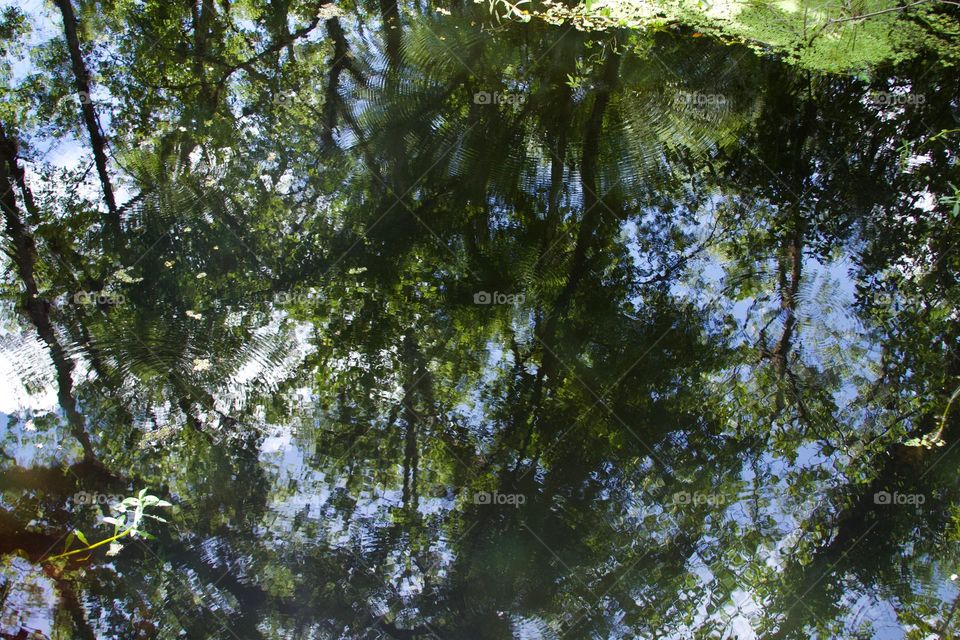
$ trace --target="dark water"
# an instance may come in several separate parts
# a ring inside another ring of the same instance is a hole
[[[957,74],[930,57],[861,76],[821,76],[679,29],[652,34],[591,34],[535,22],[496,27],[481,4],[444,14],[406,11],[400,21],[371,4],[229,73],[227,63],[188,68],[197,41],[176,30],[156,44],[153,19],[133,13],[97,64],[119,223],[108,216],[84,130],[5,125],[7,136],[20,135],[34,211],[17,185],[5,201],[7,270],[2,289],[3,454],[0,481],[0,632],[9,638],[162,638],[954,638],[960,530],[957,409],[949,404],[958,383]],[[112,536],[108,505],[145,489],[173,505],[149,507],[142,529],[156,538],[126,536],[115,556],[105,546],[61,559],[66,533],[79,528],[92,543]],[[233,61],[226,30],[211,29],[208,58]]]

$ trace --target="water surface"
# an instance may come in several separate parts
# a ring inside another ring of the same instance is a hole
[[[294,37],[306,21],[275,2],[249,16],[216,10],[200,39],[150,4],[107,14],[93,100],[107,136],[117,215],[109,213],[70,83],[61,78],[63,105],[48,113],[21,94],[36,119],[4,119],[5,137],[19,138],[33,205],[8,169],[3,296],[0,539],[0,630],[4,638],[953,638],[960,531],[956,408],[949,405],[958,381],[956,156],[958,95],[957,72],[926,58],[856,76],[819,74],[686,30],[589,33],[536,21],[497,23],[481,4],[446,12],[365,2]],[[126,537],[114,556],[105,547],[60,559],[68,532],[79,528],[92,543],[110,536],[109,505],[146,489],[172,506],[148,508],[142,528],[156,538]],[[252,55],[237,33],[259,32]]]

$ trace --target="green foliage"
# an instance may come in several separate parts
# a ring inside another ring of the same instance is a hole
[[[165,519],[152,513],[148,513],[146,509],[170,507],[172,504],[153,495],[147,494],[148,489],[144,488],[135,496],[127,497],[119,503],[110,505],[110,509],[115,515],[102,517],[102,522],[114,526],[112,535],[91,544],[84,533],[78,529],[74,529],[65,539],[63,553],[46,558],[48,562],[54,562],[78,555],[85,554],[83,559],[87,559],[93,550],[108,544],[107,556],[116,556],[123,547],[118,541],[126,537],[148,539],[155,538],[141,526],[145,518],[167,523]],[[77,539],[83,546],[75,549],[71,548]]]
[[[751,622],[759,635],[845,637],[850,598],[864,596],[895,606],[900,619],[944,620],[935,561],[955,568],[956,456],[919,447],[940,422],[944,443],[956,440],[944,396],[957,384],[948,347],[956,342],[956,82],[940,59],[875,70],[873,78],[803,72],[754,50],[779,52],[814,69],[899,59],[876,40],[859,52],[789,51],[802,27],[787,9],[764,5],[739,13],[740,26],[709,23],[706,4],[638,21],[600,0],[577,10],[584,32],[525,20],[517,4],[496,26],[486,1],[448,13],[408,3],[388,29],[390,3],[355,3],[287,43],[286,32],[313,24],[318,7],[306,3],[89,4],[85,51],[106,98],[96,102],[110,134],[112,173],[124,185],[122,225],[105,225],[97,187],[83,166],[58,170],[50,158],[31,155],[29,180],[37,212],[22,212],[38,251],[33,277],[47,325],[22,310],[27,277],[13,269],[4,281],[5,326],[27,336],[30,390],[61,400],[64,411],[24,416],[0,436],[16,459],[2,462],[12,544],[39,559],[78,512],[60,507],[72,473],[149,485],[192,498],[179,505],[176,528],[149,548],[84,572],[60,572],[100,616],[88,637],[220,635],[224,624],[266,636],[412,634],[419,624],[445,637],[510,637],[517,619],[552,635],[725,635],[723,614],[747,596],[762,605]],[[60,44],[33,51],[37,80],[20,134],[44,142],[82,132]],[[53,567],[149,534],[144,524],[169,504],[143,491],[112,507],[103,539],[75,531]],[[883,510],[872,501],[875,491],[901,489],[931,497],[921,508]],[[98,461],[80,463],[50,444],[87,432]],[[476,503],[473,490],[524,494],[523,508]],[[892,87],[928,101],[889,109],[870,100]],[[77,290],[123,295],[123,304],[78,305],[69,302]],[[484,306],[473,301],[478,290],[522,295],[521,302]],[[41,443],[45,457],[22,470],[25,450]],[[510,104],[482,103],[479,91],[519,98]]]
[[[626,28],[641,31],[660,30],[670,26],[692,29],[694,38],[708,34],[728,44],[743,43],[760,52],[771,51],[806,69],[834,72],[867,71],[883,63],[895,63],[935,51],[941,64],[952,66],[960,60],[960,26],[951,2],[930,1],[903,6],[884,0],[829,4],[812,0],[784,3],[756,3],[728,0],[709,2],[686,0],[643,1],[639,0],[600,0],[571,6],[557,2],[544,2],[545,8],[532,14],[553,24],[569,23],[582,30],[597,31]]]
[[[489,11],[496,16],[498,20],[515,18],[522,22],[526,22],[530,20],[530,15],[529,11],[521,8],[525,5],[531,5],[531,0],[518,0],[516,3],[509,0],[473,0],[477,4],[485,2],[489,3]]]

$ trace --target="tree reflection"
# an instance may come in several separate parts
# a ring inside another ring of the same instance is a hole
[[[539,25],[495,25],[481,7],[460,8],[443,17],[397,4],[202,3],[192,6],[107,7],[95,22],[116,39],[116,58],[97,69],[111,96],[109,136],[93,144],[100,190],[79,189],[87,177],[45,165],[34,145],[51,132],[3,112],[3,208],[13,277],[4,287],[9,323],[39,337],[53,364],[42,384],[56,387],[60,411],[38,416],[46,434],[64,428],[78,443],[23,469],[8,453],[31,439],[26,414],[12,417],[5,437],[3,549],[45,569],[60,601],[51,627],[77,637],[751,637],[850,636],[875,632],[886,605],[909,634],[950,636],[954,594],[943,587],[956,565],[955,415],[948,414],[939,450],[900,444],[935,429],[956,382],[952,186],[956,165],[949,129],[958,99],[948,69],[899,67],[874,81],[809,75],[741,49],[666,33],[591,35]],[[144,486],[176,503],[171,523],[156,540],[57,569],[47,559],[67,531],[98,526],[96,510],[69,501],[78,490],[117,494]],[[866,99],[884,83],[901,83],[927,98],[921,108],[888,113]],[[878,504],[876,493],[925,496],[922,504]],[[877,302],[899,273],[905,280],[893,306]],[[99,157],[109,143],[116,175],[104,178]],[[91,108],[58,115],[79,129]],[[94,305],[76,301],[76,292],[98,292]],[[25,113],[46,97],[22,95]],[[40,168],[26,174],[23,148]],[[918,216],[917,193],[934,204]]]

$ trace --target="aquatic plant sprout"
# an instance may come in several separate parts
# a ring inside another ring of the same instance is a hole
[[[50,557],[49,562],[90,552],[105,545],[110,545],[107,555],[116,555],[122,548],[118,541],[126,537],[152,539],[156,537],[143,529],[142,522],[146,517],[166,524],[166,519],[151,513],[147,513],[146,509],[152,507],[161,508],[173,506],[170,502],[161,499],[156,496],[147,494],[148,489],[144,488],[134,497],[128,497],[119,503],[109,506],[115,516],[103,516],[102,522],[114,525],[113,535],[91,544],[86,535],[77,528],[66,537],[63,553]],[[80,541],[85,546],[70,550],[76,540]]]

